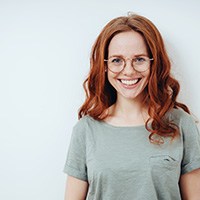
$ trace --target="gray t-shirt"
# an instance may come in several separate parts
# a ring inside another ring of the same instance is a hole
[[[196,125],[192,117],[183,111],[178,109],[174,109],[168,116],[179,126],[181,136],[176,139],[171,143],[169,139],[165,139],[165,143],[161,145],[156,145],[149,142],[149,134],[144,125],[132,127],[117,127],[104,122],[95,120],[88,116],[81,118],[74,127],[68,152],[67,159],[64,169],[64,172],[71,176],[78,178],[89,183],[89,187],[86,200],[180,200],[179,179],[181,174],[184,174],[200,167],[200,136]]]

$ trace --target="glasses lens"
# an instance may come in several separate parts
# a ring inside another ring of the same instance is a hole
[[[109,57],[108,63],[108,67],[111,71],[115,72],[119,72],[123,70],[125,61],[124,60],[123,58],[119,57],[111,57],[110,59]]]
[[[136,71],[143,72],[147,70],[149,68],[150,64],[150,60],[149,58],[144,56],[139,56],[141,57],[138,57],[132,60],[132,65]]]

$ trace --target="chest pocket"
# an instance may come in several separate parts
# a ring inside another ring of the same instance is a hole
[[[150,164],[151,168],[154,168],[162,170],[162,169],[165,170],[171,170],[175,169],[179,166],[179,162],[174,158],[168,155],[154,155],[156,156],[151,156],[150,159]]]

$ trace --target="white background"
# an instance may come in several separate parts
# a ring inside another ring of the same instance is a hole
[[[89,67],[89,60],[91,47],[104,25],[113,18],[122,15],[126,15],[129,10],[147,17],[157,26],[164,38],[169,55],[173,63],[173,72],[181,84],[180,100],[187,104],[195,115],[200,119],[200,93],[199,89],[200,81],[200,36],[200,1],[196,0],[140,0],[124,1],[108,0],[82,0],[77,1],[67,0],[0,0],[0,199],[5,200],[15,199],[20,200],[54,200],[63,199],[64,193],[64,187],[66,175],[62,172],[65,160],[72,128],[77,120],[77,111],[84,99],[84,93],[82,87],[82,83],[86,77]]]

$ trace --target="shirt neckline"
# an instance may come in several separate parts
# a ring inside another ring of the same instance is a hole
[[[104,126],[116,129],[146,129],[145,124],[138,125],[132,126],[119,126],[113,125],[102,120],[96,120],[90,116],[88,116],[89,118],[98,123]]]

